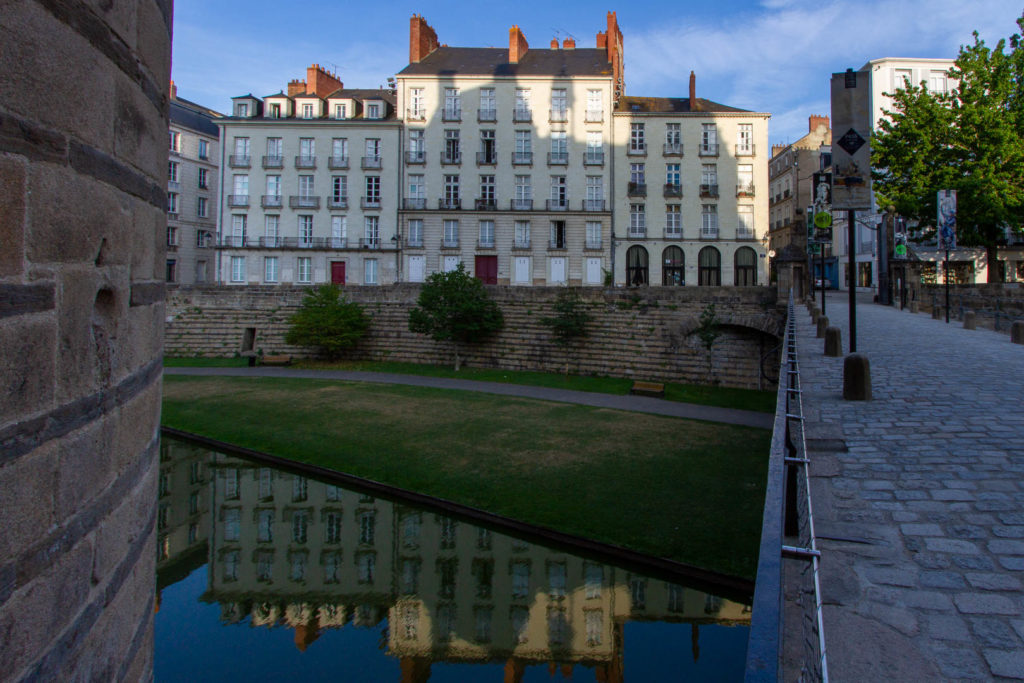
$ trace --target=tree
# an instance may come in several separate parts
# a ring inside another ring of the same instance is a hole
[[[365,313],[363,307],[357,303],[346,300],[336,284],[324,284],[309,291],[304,298],[300,308],[289,320],[290,326],[285,338],[288,344],[316,347],[327,357],[333,359],[338,357],[351,348],[364,336],[369,324],[369,318]]]
[[[696,332],[702,344],[706,350],[706,358],[708,366],[708,378],[710,383],[714,384],[713,357],[712,353],[714,345],[721,335],[719,318],[718,320],[714,303],[709,303],[705,307],[701,314]]]
[[[987,248],[989,282],[997,281],[997,247],[1004,239],[1006,226],[1018,231],[1024,223],[1024,53],[1017,33],[1008,40],[1012,51],[1005,53],[1006,41],[1001,39],[992,50],[974,33],[974,45],[962,46],[948,77],[958,83],[949,93],[929,92],[925,87],[910,84],[892,94],[895,110],[886,112],[892,120],[883,119],[872,137],[872,160],[874,187],[882,205],[893,204],[899,213],[919,222],[927,239],[935,234],[937,190],[957,190],[957,244]],[[1016,22],[1024,31],[1024,15]]]
[[[562,347],[566,354],[565,375],[568,377],[570,348],[578,341],[586,337],[588,333],[587,326],[593,317],[586,311],[586,305],[582,300],[577,289],[571,288],[560,292],[553,306],[556,315],[542,318],[540,322],[550,328],[556,344]]]
[[[449,341],[453,343],[455,371],[460,369],[459,346],[464,343],[477,343],[484,340],[502,327],[503,317],[500,309],[487,293],[480,280],[467,274],[461,262],[456,270],[432,273],[423,285],[416,306],[409,313],[409,328],[412,332],[429,335],[436,341]]]

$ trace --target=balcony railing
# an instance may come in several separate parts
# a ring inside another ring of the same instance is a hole
[[[444,107],[442,114],[442,120],[445,121],[459,122],[462,118],[462,112],[461,107]]]
[[[533,161],[533,152],[512,152],[512,165],[531,165]]]
[[[264,169],[283,168],[284,164],[283,156],[278,155],[274,156],[270,155],[264,155],[262,158],[262,166]]]
[[[422,236],[417,236],[413,237],[411,236],[405,238],[405,246],[409,248],[423,248],[423,243]]]
[[[699,192],[701,197],[711,198],[719,196],[719,186],[716,184],[701,184]]]
[[[664,197],[678,198],[682,196],[682,188],[681,184],[671,183],[666,183],[664,186]]]
[[[236,155],[229,155],[229,166],[235,168],[249,168],[251,165],[251,157],[248,155]]]
[[[602,240],[599,238],[595,239],[587,239],[584,245],[584,249],[589,250],[598,250],[602,249]]]
[[[627,235],[629,239],[645,239],[647,235],[646,234],[646,227],[629,227]]]
[[[363,156],[361,159],[361,169],[366,170],[380,170],[382,167],[382,156]]]
[[[276,248],[284,246],[284,238],[277,236],[264,236],[258,238],[258,246],[268,248]]]
[[[568,165],[568,152],[549,152],[547,156],[547,162],[549,166],[554,165]]]
[[[291,237],[269,236],[254,237],[226,235],[221,237],[216,246],[231,248],[261,248],[278,249],[287,248],[310,249],[347,249],[347,239],[338,237]]]
[[[281,195],[261,195],[261,206],[264,208],[278,208],[282,207],[283,199]]]
[[[736,156],[751,156],[755,155],[755,145],[751,143],[751,144],[743,146],[744,145],[737,145],[735,152]]]
[[[533,209],[533,199],[512,199],[510,208],[514,211],[528,211]]]
[[[496,210],[497,206],[496,200],[492,198],[476,198],[474,204],[476,210]]]
[[[349,168],[349,156],[337,156],[333,155],[328,158],[328,167],[332,170],[343,170]]]
[[[379,195],[376,196],[362,196],[360,199],[360,207],[363,209],[381,209],[381,199]]]
[[[359,239],[359,248],[364,249],[381,249],[381,243],[379,237],[374,237],[372,238],[363,238]]]
[[[754,187],[753,183],[742,183],[737,185],[736,192],[736,197],[751,197],[755,196]]]
[[[342,196],[336,197],[332,196],[327,198],[327,207],[330,209],[348,209],[348,200],[347,196]]]
[[[438,201],[438,208],[441,210],[461,210],[461,198],[440,198]]]
[[[180,182],[176,181],[168,180],[167,187],[168,191],[173,192],[180,192]]]
[[[674,143],[664,143],[663,148],[663,156],[683,156],[683,146],[681,142]]]
[[[601,199],[584,199],[582,202],[582,207],[583,211],[605,211],[605,200]]]
[[[442,238],[441,244],[441,248],[446,249],[458,249],[460,246],[458,238],[449,238],[445,237],[447,238]]]
[[[293,195],[289,197],[289,208],[320,209],[320,196],[305,196],[301,195],[297,196]]]
[[[228,196],[228,205],[231,207],[248,207],[250,203],[250,197],[248,194],[240,195],[233,194]]]
[[[632,156],[646,156],[647,152],[647,148],[646,143],[631,143],[627,148],[627,155]]]
[[[550,110],[550,114],[549,121],[553,123],[556,122],[566,122],[568,119],[567,113],[567,109],[563,108],[554,108]]]
[[[627,195],[631,197],[642,196],[647,196],[647,187],[646,183],[630,182],[627,187]]]
[[[568,211],[568,200],[563,198],[564,199],[550,199],[546,200],[546,210],[551,211]]]
[[[420,109],[409,108],[407,111],[407,120],[416,121],[424,121],[426,117],[425,109],[420,108]]]
[[[480,249],[495,249],[495,242],[492,236],[491,238],[487,238],[479,239],[476,246]]]
[[[664,233],[664,239],[672,239],[674,240],[682,238],[682,234],[680,226],[666,226]]]
[[[496,113],[496,109],[491,108],[486,109],[482,108],[478,110],[478,122],[496,122],[497,118]]]
[[[783,191],[782,196],[785,200],[785,198],[789,198],[791,196],[791,192],[788,188]]]
[[[592,110],[588,109],[585,113],[585,122],[590,123],[603,123],[603,110]]]
[[[304,156],[300,155],[295,157],[295,168],[302,169],[315,169],[317,165],[317,160],[316,156]]]
[[[719,145],[716,143],[701,143],[698,150],[699,156],[712,156],[717,157],[719,154]]]
[[[591,166],[604,166],[604,151],[589,151],[584,153],[583,161],[584,165]]]
[[[337,249],[343,249],[347,248],[347,238],[343,237],[330,237],[329,240],[329,247]]]
[[[441,165],[456,165],[461,164],[461,152],[448,152],[442,151],[440,154]]]
[[[237,248],[240,248],[248,246],[258,246],[257,240],[248,238],[246,236],[226,235],[221,235],[217,242],[217,246]]]
[[[531,247],[531,243],[530,238],[517,238],[514,242],[512,248],[515,250],[529,250]]]
[[[702,226],[700,234],[700,239],[718,239],[719,235],[718,227],[710,227]]]
[[[532,111],[528,109],[522,109],[519,108],[515,109],[514,108],[513,117],[514,122],[532,122]]]
[[[403,208],[407,210],[425,210],[427,201],[426,198],[403,198]]]
[[[405,155],[407,164],[424,164],[426,160],[426,153],[422,150],[415,151],[406,151]]]
[[[755,234],[753,229],[742,225],[737,227],[736,238],[739,240],[751,240],[755,239]]]
[[[476,157],[477,165],[496,165],[497,161],[497,156],[495,152],[477,152]]]
[[[565,239],[549,239],[548,249],[553,250],[563,250],[567,248]]]

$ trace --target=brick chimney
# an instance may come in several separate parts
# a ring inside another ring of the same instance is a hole
[[[297,79],[289,80],[287,91],[288,96],[293,96],[305,94],[306,90],[306,81]]]
[[[516,25],[509,29],[509,63],[513,64],[517,64],[526,53],[528,49],[528,44],[526,39],[519,27]]]
[[[562,45],[563,49],[574,49],[576,46],[575,38],[569,37],[564,39]]]
[[[557,38],[552,38],[550,45],[551,50],[552,49],[558,49],[559,47],[559,43]]]
[[[623,43],[623,36],[618,26],[616,13],[614,11],[607,14],[607,31],[596,34],[596,48],[606,50],[607,59],[612,65],[613,75],[616,91],[615,95],[616,101],[624,92]],[[571,44],[575,48],[575,40]]]
[[[170,99],[174,100],[177,99],[177,89],[176,85],[172,79],[169,85],[169,93]]]
[[[436,33],[421,15],[415,14],[410,19],[410,40],[409,57],[410,63],[418,63],[440,46]]]
[[[337,79],[336,74],[327,71],[318,64],[314,64],[307,68],[306,93],[315,94],[322,98],[343,87],[343,83]]]
[[[811,115],[809,118],[809,124],[808,128],[809,132],[815,132],[819,127],[823,127],[827,130],[830,125],[830,121],[829,116],[817,115]]]
[[[695,72],[691,70],[691,73],[689,79],[689,102],[691,111],[699,111],[700,107],[696,95],[696,81]]]

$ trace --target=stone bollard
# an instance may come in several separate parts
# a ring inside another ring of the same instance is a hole
[[[842,351],[841,332],[840,328],[832,326],[827,328],[825,331],[824,355],[828,357],[842,357]]]
[[[909,304],[909,309],[910,313],[914,313],[915,314],[919,312],[919,305],[917,301],[910,301]]]
[[[1017,344],[1024,344],[1024,320],[1013,321],[1011,328],[1011,342]]]
[[[811,312],[811,322],[816,325],[821,316],[820,311],[816,310],[815,310]]]
[[[843,394],[844,400],[871,400],[872,396],[869,359],[865,356],[856,352],[845,357],[844,361]]]
[[[942,310],[941,306],[936,305],[932,309],[932,318],[938,320],[943,318]]]
[[[976,314],[974,310],[969,310],[964,312],[963,321],[963,328],[968,330],[972,330],[976,329]]]
[[[825,316],[820,316],[817,320],[817,338],[824,338],[826,329],[829,327],[829,318]]]

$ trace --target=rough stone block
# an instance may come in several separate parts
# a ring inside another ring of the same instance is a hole
[[[972,330],[976,329],[976,314],[974,310],[965,311],[963,319],[963,328],[965,329]]]
[[[984,650],[984,656],[990,667],[993,675],[1007,678],[1018,679],[1024,678],[1024,652],[1019,649],[1012,650],[990,649]]]
[[[121,160],[138,169],[162,186],[166,183],[168,148],[166,141],[166,124],[161,111],[156,108],[151,100],[138,89],[137,85],[125,75],[118,75],[114,96],[116,110],[114,148],[115,155]]]
[[[1011,342],[1017,344],[1024,344],[1024,320],[1013,321],[1011,328]]]
[[[110,484],[115,474],[113,444],[114,425],[111,419],[95,421],[61,440],[58,445],[59,465],[56,490],[57,495],[56,508],[58,524],[62,522],[87,508],[89,503]]]
[[[54,398],[56,355],[56,322],[52,313],[41,315],[16,316],[0,320],[0,414],[0,425],[13,423],[21,416],[26,416],[51,406]]]
[[[156,87],[163,93],[169,93],[169,76],[171,72],[171,61],[170,28],[167,24],[158,2],[153,2],[140,2],[137,19],[138,37],[137,36],[138,56],[155,83]]]
[[[871,400],[872,396],[870,365],[868,358],[861,354],[854,353],[846,356],[844,360],[843,389],[843,400]]]
[[[0,278],[22,276],[24,269],[24,245],[26,209],[26,167],[22,161],[11,157],[0,156],[0,246]]]
[[[960,613],[969,614],[1016,615],[1020,614],[1020,609],[1012,598],[999,594],[963,593],[954,596],[954,601]]]
[[[820,316],[817,321],[817,327],[816,334],[817,338],[824,338],[826,330],[829,326],[829,318],[825,316]]]
[[[126,497],[123,503],[114,510],[100,523],[94,535],[94,551],[92,571],[93,580],[98,584],[106,580],[123,560],[139,537],[155,533],[150,523],[157,498],[156,484],[159,468],[155,460],[151,471]]]
[[[46,534],[54,523],[54,494],[57,471],[56,445],[49,443],[5,466],[0,468],[0,519],[4,519],[4,530],[0,537],[0,564],[14,559]]]
[[[834,326],[825,329],[824,355],[828,357],[842,357],[842,352],[841,329]]]

